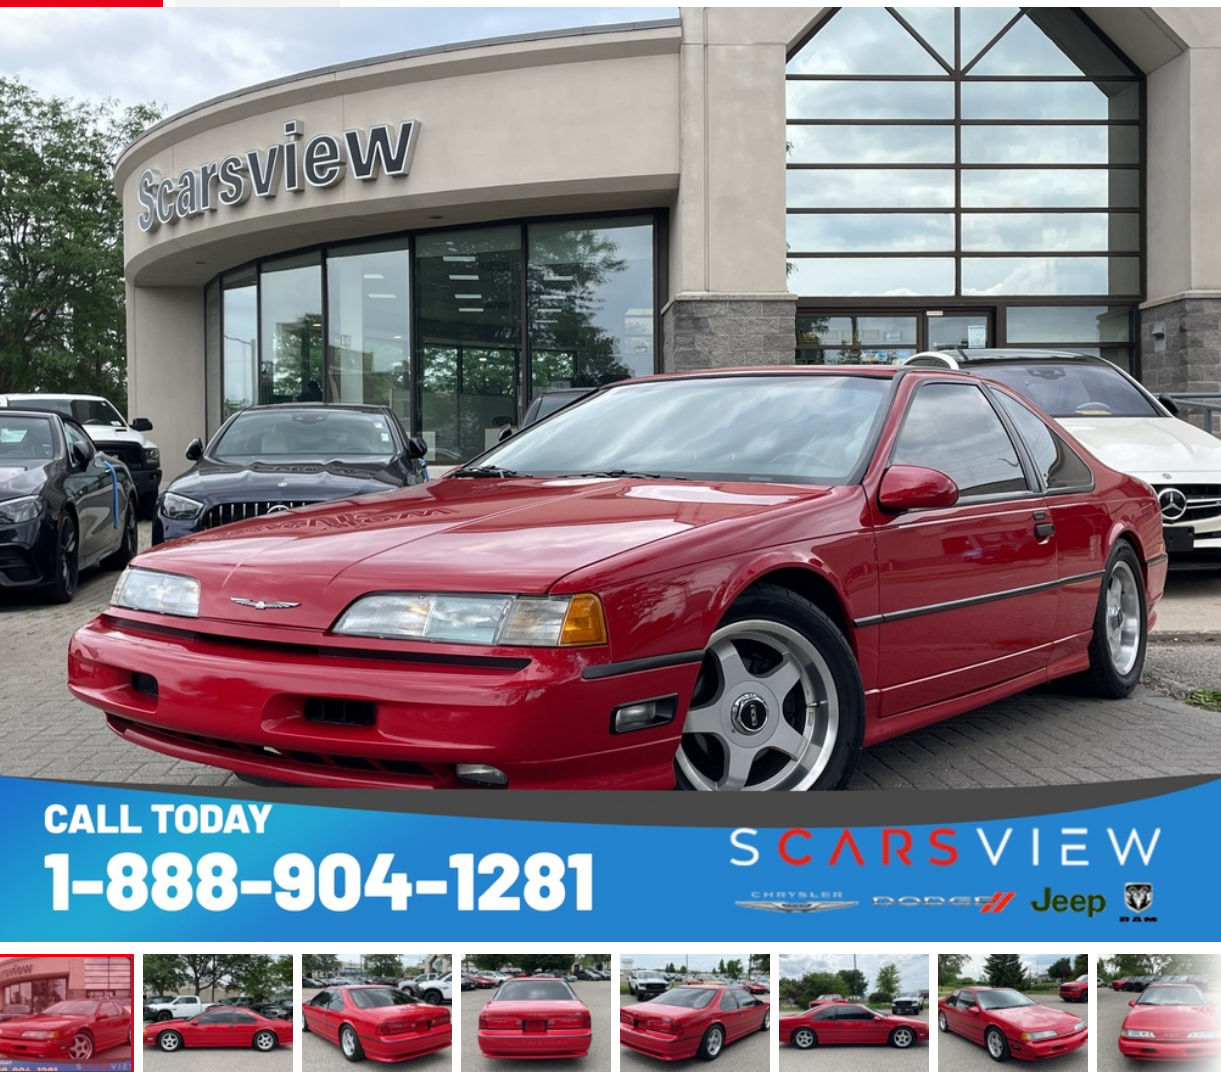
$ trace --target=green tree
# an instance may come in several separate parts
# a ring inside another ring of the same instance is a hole
[[[719,975],[722,975],[726,974],[726,966],[723,957],[718,963],[715,973]]]
[[[339,971],[340,965],[339,958],[333,954],[302,954],[302,968],[303,974],[313,977],[331,977]]]
[[[771,959],[770,954],[749,954],[749,970],[751,975],[770,975],[771,971]]]
[[[1072,966],[1068,957],[1062,957],[1053,963],[1048,969],[1048,976],[1054,980],[1063,981],[1070,978],[1074,978]]]
[[[1009,987],[1020,990],[1027,989],[1031,982],[1018,954],[992,954],[985,959],[984,970],[990,986],[999,987]]]
[[[896,964],[889,962],[882,966],[877,975],[876,991],[886,996],[884,1000],[888,1000],[898,993],[900,988],[900,973]]]
[[[1083,975],[1087,975],[1089,971],[1088,964],[1088,954],[1081,953],[1074,956],[1071,978],[1077,978]]]
[[[214,989],[225,971],[224,965],[218,963],[218,957],[214,954],[180,954],[178,958],[183,972],[184,979],[191,987],[192,993],[197,996],[201,995],[203,990],[210,987]]]
[[[731,959],[725,963],[725,973],[730,979],[735,980],[739,979],[744,975],[743,966],[743,962],[739,959]]]
[[[36,389],[104,394],[126,411],[124,279],[122,268],[122,207],[112,185],[113,166],[122,148],[162,114],[156,105],[144,104],[123,110],[115,102],[81,103],[42,95],[21,81],[0,77],[0,393]]]
[[[568,972],[575,961],[575,954],[553,953],[543,954],[505,954],[524,972],[529,975],[540,969],[547,972]]]
[[[842,983],[844,995],[865,995],[868,983],[866,975],[858,969],[845,969],[839,971],[838,975]]]
[[[185,978],[185,974],[179,956],[171,954],[146,954],[143,958],[144,967],[143,972],[144,987],[147,992],[158,994],[174,994]]]
[[[265,1000],[278,990],[292,987],[292,956],[275,956],[264,954],[238,954],[216,956],[216,980],[231,989],[259,1000]]]
[[[364,971],[369,975],[376,977],[392,977],[397,980],[402,974],[401,958],[394,954],[363,954],[362,959]]]
[[[968,954],[939,954],[937,960],[939,986],[954,986],[959,979],[964,965],[969,958]]]

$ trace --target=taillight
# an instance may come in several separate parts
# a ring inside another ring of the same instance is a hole
[[[395,1035],[404,1033],[409,1029],[410,1025],[404,1020],[388,1020],[377,1023],[377,1033],[380,1035]]]
[[[549,1029],[564,1030],[585,1029],[590,1027],[590,1015],[587,1010],[581,1012],[553,1017],[548,1020]]]
[[[479,1020],[479,1028],[486,1030],[519,1030],[522,1026],[522,1020],[518,1018],[509,1016],[500,1016],[493,1014],[481,1013]]]

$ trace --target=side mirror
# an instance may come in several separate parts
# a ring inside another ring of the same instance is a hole
[[[897,465],[887,470],[882,479],[878,494],[878,504],[885,512],[898,513],[916,509],[946,508],[955,505],[958,500],[958,487],[946,474],[934,469],[919,466]]]
[[[89,448],[86,444],[79,441],[75,441],[70,444],[69,455],[73,469],[81,469],[87,466],[91,456]]]
[[[1178,417],[1181,414],[1178,406],[1174,399],[1165,394],[1159,394],[1157,397],[1159,402],[1174,416]]]
[[[130,427],[134,430],[142,433],[153,430],[153,424],[148,418],[142,417],[136,417],[130,423]]]
[[[508,439],[514,434],[514,430],[511,424],[506,424],[502,427],[498,437],[498,442],[502,442]]]
[[[201,459],[203,454],[203,442],[198,438],[194,438],[188,445],[184,453],[187,460],[195,462]]]
[[[969,1011],[974,1014],[979,1014],[981,1009],[977,1006],[969,1006]]]
[[[426,441],[420,436],[410,436],[407,441],[407,453],[410,458],[420,459],[425,457],[428,452],[428,446]]]

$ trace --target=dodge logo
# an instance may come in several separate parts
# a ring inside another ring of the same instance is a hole
[[[1188,508],[1188,501],[1186,495],[1180,490],[1176,488],[1166,488],[1160,492],[1158,498],[1163,519],[1168,522],[1178,521],[1184,516]]]
[[[1124,900],[1127,907],[1136,912],[1143,912],[1151,906],[1153,898],[1151,883],[1126,883],[1124,889]]]

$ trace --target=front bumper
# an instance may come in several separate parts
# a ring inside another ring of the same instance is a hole
[[[1132,1039],[1121,1036],[1118,1041],[1119,1050],[1122,1055],[1143,1060],[1172,1062],[1195,1061],[1221,1055],[1221,1039],[1182,1040]]]
[[[502,658],[469,665],[479,651],[455,659],[405,650],[388,659],[386,650],[256,642],[189,632],[190,620],[168,620],[162,631],[105,614],[77,631],[69,646],[69,687],[78,698],[106,712],[111,729],[122,737],[160,753],[268,779],[316,786],[386,788],[450,788],[470,785],[457,778],[455,764],[492,765],[505,773],[510,788],[671,789],[674,785],[673,760],[698,662],[586,679],[582,673],[606,656],[586,649],[514,649],[520,659]],[[619,706],[665,695],[681,697],[675,719],[668,724],[617,735],[611,732],[611,711]],[[372,724],[340,724],[328,711],[350,710],[353,701],[372,714]]]
[[[45,1059],[62,1057],[68,1054],[76,1033],[72,1033],[62,1037],[53,1039],[34,1039],[0,1038],[0,1055],[11,1057]]]
[[[1072,1035],[1040,1040],[1034,1042],[1008,1039],[1012,1056],[1017,1059],[1028,1060],[1038,1060],[1059,1056],[1077,1049],[1085,1045],[1088,1039],[1088,1028]]]
[[[411,1059],[452,1046],[452,1024],[447,1023],[431,1030],[395,1036],[362,1035],[360,1040],[367,1059],[389,1063]]]
[[[686,1037],[666,1035],[639,1029],[620,1023],[620,1040],[621,1044],[635,1051],[654,1058],[667,1061],[688,1059],[695,1057],[700,1045],[701,1036]]]
[[[54,575],[54,562],[57,532],[45,507],[39,517],[24,522],[0,524],[0,588],[32,588],[48,582]]]
[[[532,1034],[519,1031],[497,1031],[480,1029],[477,1036],[478,1044],[484,1057],[499,1059],[547,1059],[578,1058],[587,1056],[591,1045],[592,1033],[590,1029]]]

